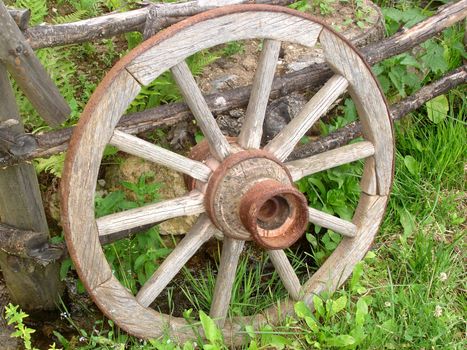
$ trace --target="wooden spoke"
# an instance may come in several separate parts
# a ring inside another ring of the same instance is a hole
[[[222,328],[229,309],[231,298],[232,290],[235,278],[239,258],[244,246],[245,241],[241,240],[238,240],[225,236],[223,242],[222,254],[213,297],[211,305],[210,315],[216,322],[219,327]]]
[[[162,165],[190,176],[206,183],[211,173],[211,169],[202,163],[188,158],[158,146],[132,135],[116,130],[115,129],[113,135],[110,141],[110,144],[125,152],[142,158]]]
[[[317,120],[326,113],[339,96],[345,91],[348,85],[348,81],[340,75],[336,74],[320,89],[304,107],[302,111],[272,140],[266,145],[265,149],[275,155],[279,160],[284,161],[299,141]]]
[[[239,145],[247,149],[254,149],[259,148],[261,142],[263,127],[263,123],[270,92],[271,89],[281,45],[280,41],[270,40],[265,40],[259,62],[255,74],[251,95],[246,112],[245,120],[241,131],[238,138]]]
[[[188,66],[184,60],[182,62],[171,68],[174,78],[180,89],[184,99],[190,108],[197,121],[199,126],[208,142],[210,147],[211,154],[219,160],[222,160],[231,153],[230,146],[224,135],[223,135],[216,122],[214,117],[211,112]]]
[[[283,250],[269,250],[268,254],[275,268],[281,279],[291,298],[295,300],[300,300],[300,295],[301,285],[299,280],[288,258]]]
[[[309,221],[315,224],[332,230],[344,236],[349,237],[355,237],[357,230],[356,225],[351,222],[338,218],[334,216],[310,207],[308,209]]]
[[[375,151],[372,142],[364,141],[348,145],[332,150],[306,158],[305,158],[285,163],[294,181],[297,181],[306,176],[351,162],[366,158],[373,155]]]
[[[182,197],[144,206],[139,208],[129,210],[109,215],[96,219],[97,228],[100,236],[108,235],[117,232],[148,224],[155,223],[180,216],[200,214],[204,211],[204,195],[196,191],[192,191],[189,195]]]
[[[178,244],[171,254],[167,257],[141,289],[136,296],[137,301],[142,305],[147,307],[155,300],[160,293],[170,282],[186,263],[208,239],[212,237],[216,229],[211,223],[206,215],[202,215],[187,234]]]

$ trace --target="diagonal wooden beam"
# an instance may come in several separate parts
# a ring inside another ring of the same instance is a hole
[[[66,101],[61,95],[59,91],[25,39],[3,2],[0,0],[0,60],[6,65],[7,69],[16,82],[42,118],[50,125],[58,125],[65,121],[70,113],[70,109]]]

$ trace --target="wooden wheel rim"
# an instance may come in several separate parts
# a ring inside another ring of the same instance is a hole
[[[356,49],[341,36],[313,17],[285,8],[266,5],[240,5],[226,7],[206,12],[181,22],[158,34],[134,49],[111,69],[90,99],[72,136],[62,178],[62,220],[68,249],[81,279],[90,295],[105,315],[113,320],[124,330],[140,338],[152,338],[167,334],[177,341],[192,339],[195,335],[184,319],[162,314],[143,306],[114,278],[99,242],[99,235],[94,214],[94,195],[100,162],[105,147],[111,138],[118,120],[141,89],[141,84],[147,84],[160,74],[197,51],[229,41],[259,38],[292,42],[313,47],[318,36],[324,49],[326,60],[341,80],[345,78],[348,83],[348,90],[356,104],[363,127],[364,138],[371,142],[374,151],[366,161],[361,183],[362,193],[353,221],[356,228],[355,237],[345,237],[333,253],[312,277],[301,288],[300,297],[310,305],[312,296],[326,290],[334,290],[342,284],[350,274],[355,264],[362,259],[372,243],[384,213],[392,182],[393,164],[393,143],[392,126],[384,96],[370,69]],[[233,344],[243,341],[241,330],[243,324],[257,324],[272,322],[293,312],[293,303],[284,299],[279,312],[276,305],[260,314],[226,320],[223,330],[226,341]],[[252,24],[245,30],[237,31],[216,25],[229,23],[236,27],[242,21]],[[190,36],[190,46],[174,51],[170,49],[175,43],[180,43],[182,36]],[[278,255],[274,252],[269,254],[272,260],[277,259]],[[212,36],[205,32],[207,26],[212,28]],[[191,43],[197,43],[195,50],[191,49]],[[200,37],[199,29],[204,30],[204,35]]]

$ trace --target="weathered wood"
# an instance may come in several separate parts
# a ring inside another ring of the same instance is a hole
[[[17,157],[20,157],[29,153],[30,152],[36,150],[38,145],[35,138],[31,135],[25,134],[22,132],[15,131],[10,128],[0,129],[0,154],[10,154]]]
[[[23,31],[27,29],[29,22],[31,14],[31,13],[30,9],[8,9],[8,11],[10,15],[13,19],[19,28]]]
[[[231,152],[231,147],[224,135],[223,135],[212,114],[188,66],[185,61],[184,61],[171,68],[171,71],[176,82],[179,87],[184,99],[195,117],[199,127],[209,144],[210,153],[218,160],[222,160],[228,156]]]
[[[263,130],[263,124],[270,93],[279,55],[281,44],[279,41],[269,40],[265,40],[263,44],[263,49],[256,70],[252,87],[250,99],[246,110],[245,119],[240,133],[238,137],[238,141],[239,145],[246,149],[256,149],[260,147]]]
[[[238,262],[244,246],[245,241],[238,240],[225,236],[223,240],[223,244],[221,258],[211,305],[210,311],[210,315],[221,329],[224,325],[227,316],[231,300],[232,291],[237,269]]]
[[[378,192],[377,181],[376,165],[374,157],[370,157],[365,161],[362,178],[361,177],[360,185],[362,192],[363,192],[369,195],[377,195]]]
[[[269,250],[268,254],[281,280],[288,292],[290,297],[295,300],[300,300],[301,296],[300,293],[301,289],[301,285],[299,279],[290,263],[289,259],[283,250]]]
[[[185,157],[139,138],[115,129],[110,144],[125,152],[159,164],[167,167],[176,171],[179,171],[193,178],[206,182],[211,174],[212,170],[202,163]]]
[[[363,141],[325,152],[306,158],[289,162],[286,165],[292,177],[293,181],[297,181],[306,176],[322,171],[348,163],[366,158],[374,154],[374,148],[371,142]]]
[[[313,208],[309,207],[308,209],[309,221],[312,223],[328,229],[330,229],[344,236],[349,237],[355,237],[357,231],[357,227],[352,223],[321,211],[317,210]]]
[[[81,142],[71,140],[71,146],[68,153],[64,168],[61,185],[61,204],[62,224],[65,231],[71,226],[80,228],[80,233],[76,235],[67,235],[66,240],[69,253],[74,260],[79,262],[77,268],[78,274],[87,287],[92,290],[111,278],[112,272],[106,260],[100,244],[95,221],[94,206],[94,193],[97,180],[100,159],[106,146],[110,140],[115,126],[129,103],[134,99],[141,89],[140,85],[125,71],[115,68],[118,74],[110,79],[104,79],[104,83],[110,84],[108,87],[98,87],[86,107],[80,121],[83,126],[80,133],[75,133],[74,138],[80,138]],[[85,206],[75,206],[82,201],[89,203]],[[94,119],[86,117],[86,113],[95,115]]]
[[[147,21],[148,12],[150,7],[120,13],[114,13],[90,19],[83,20],[71,23],[53,25],[45,24],[29,28],[24,34],[33,49],[60,46],[85,42],[89,42],[97,40],[111,37],[133,31],[138,31],[143,32]],[[175,4],[155,4],[158,15],[161,19],[161,24],[165,27],[178,22],[185,18],[218,6],[209,1],[202,5],[194,1],[187,1],[187,2]],[[280,5],[284,5],[294,2],[290,0],[261,0],[254,3],[264,3]],[[251,3],[251,1],[246,0],[238,2]]]
[[[313,305],[313,295],[322,293],[324,291],[332,292],[342,285],[351,273],[355,265],[363,258],[373,242],[375,236],[377,232],[385,210],[388,198],[385,196],[369,196],[363,193],[352,222],[357,226],[357,233],[355,238],[344,237],[342,241],[336,249],[315,274],[304,285],[302,291],[305,295],[304,301],[311,306]]]
[[[190,22],[181,23],[164,34],[157,35],[122,59],[105,78],[91,98],[73,135],[62,179],[63,224],[70,250],[78,272],[96,303],[122,328],[137,335],[147,337],[159,337],[162,329],[170,331],[173,337],[180,340],[187,335],[178,319],[170,320],[167,326],[168,315],[162,315],[141,306],[148,306],[179,270],[189,257],[182,245],[172,259],[168,258],[166,267],[160,269],[161,277],[154,277],[135,299],[108,271],[108,267],[101,249],[95,246],[99,233],[92,214],[95,187],[100,161],[105,145],[111,138],[119,118],[139,90],[138,82],[157,77],[158,72],[164,71],[171,65],[162,58],[171,56],[177,64],[203,47],[222,40],[218,38],[210,40],[225,28],[240,30],[237,34],[228,31],[220,35],[225,40],[235,40],[239,37],[261,38],[266,34],[266,39],[277,40],[284,37],[300,40],[310,40],[296,31],[312,27],[313,19],[286,9],[276,9],[269,7],[254,6],[222,9],[198,16]],[[277,175],[279,183],[290,185],[291,181],[287,172],[277,161],[271,160],[263,153],[257,158],[255,151],[235,153],[220,164],[218,181],[210,182],[216,185],[216,195],[221,184],[227,184],[231,181],[238,180],[237,186],[228,186],[220,192],[224,197],[222,211],[230,213],[239,209],[230,210],[228,205],[235,205],[236,196],[241,196],[240,192],[256,179],[262,179],[261,175],[272,181]],[[363,197],[359,205],[366,210],[358,209],[354,221],[358,235],[351,239],[357,247],[361,242],[359,235],[364,238],[369,229],[372,236],[375,232],[373,222],[379,222],[384,211],[371,212]],[[292,282],[294,288],[288,287],[293,295],[298,288],[294,280],[290,263],[282,259],[277,268],[287,289],[287,283]],[[239,329],[237,320],[225,320],[225,334],[228,343],[237,338]],[[231,228],[215,210],[207,202],[211,220],[226,233]],[[243,24],[246,17],[262,23],[248,23],[248,27],[238,27],[239,23]],[[263,322],[267,317],[261,315],[252,317],[253,321]],[[279,304],[284,306],[287,313],[291,304],[286,301]],[[345,49],[356,54],[351,46],[344,42]],[[351,269],[355,262],[350,258],[346,267]],[[184,244],[194,250],[198,249],[197,244]],[[370,85],[362,85],[362,92],[368,91]],[[187,35],[195,35],[188,39],[196,45],[189,46]],[[274,310],[266,310],[267,316],[271,316]],[[89,276],[88,270],[94,271],[95,275]],[[266,160],[273,164],[265,167]],[[272,169],[274,164],[281,171]],[[278,20],[273,25],[271,18]],[[186,75],[178,78],[185,81]],[[250,154],[252,158],[241,158]],[[240,169],[234,168],[239,163]],[[141,326],[141,319],[146,323]],[[359,220],[360,214],[365,215]],[[350,238],[344,237],[343,242]]]
[[[328,111],[342,93],[347,89],[348,83],[347,79],[339,75],[335,75],[321,88],[303,108],[297,116],[277,135],[265,147],[265,149],[275,155],[281,161],[285,160],[295,147],[300,140],[316,121]]]
[[[142,32],[144,41],[146,40],[155,34],[163,28],[167,26],[164,20],[165,18],[160,16],[158,9],[158,4],[151,3],[148,8],[144,26],[144,28]]]
[[[206,215],[202,215],[198,219],[196,223],[170,254],[158,268],[140,290],[135,299],[143,306],[149,306],[182,268],[188,261],[208,239],[212,237],[216,229],[212,224]]]
[[[25,230],[20,230],[14,227],[0,223],[0,249],[9,256],[15,256],[20,258],[31,259],[37,264],[45,266],[60,259],[64,254],[64,246],[50,246],[48,240],[48,236],[41,232],[37,232]]]
[[[378,194],[383,195],[388,195],[392,181],[392,174],[394,149],[391,118],[386,103],[383,92],[382,92],[369,67],[358,53],[350,49],[343,40],[332,33],[331,31],[323,29],[319,39],[324,51],[325,58],[335,72],[345,77],[349,84],[349,92],[355,104],[362,126],[362,130],[364,138],[372,142],[375,150],[374,158],[376,163],[376,167],[378,188]]]
[[[0,170],[0,213],[1,223],[20,229],[38,232],[36,236],[43,240],[48,240],[48,229],[35,170],[32,165],[22,164]],[[24,309],[30,310],[55,309],[62,290],[59,280],[59,264],[53,263],[38,265],[34,259],[29,257],[9,255],[3,248],[0,252],[0,266],[12,300]],[[12,129],[19,134],[24,132],[20,119],[14,97],[5,67],[0,62],[0,92],[3,100],[0,106],[0,123],[11,119],[18,121],[17,125],[11,125]],[[2,231],[9,236],[16,233],[9,231]],[[14,240],[19,237],[9,237]]]
[[[100,236],[108,235],[117,232],[148,224],[155,223],[180,216],[191,215],[195,215],[204,212],[204,195],[195,190],[186,196],[146,205],[142,207],[107,215],[103,217],[96,219],[97,228]]]
[[[37,179],[33,166],[24,164],[0,171],[0,212],[2,222],[19,228],[42,232],[47,235],[48,231]],[[4,67],[0,63],[0,92],[2,95],[2,102],[0,105],[0,121],[4,121],[13,119],[19,123],[10,127],[17,133],[25,133],[21,123],[14,96]],[[11,193],[15,193],[15,201],[11,200]]]
[[[30,47],[25,40],[21,32],[7,10],[2,0],[0,3],[0,21],[2,28],[0,32],[0,60],[6,64],[8,70],[24,93],[42,118],[50,125],[57,125],[65,121],[70,113],[70,109],[67,103],[58,90]]]

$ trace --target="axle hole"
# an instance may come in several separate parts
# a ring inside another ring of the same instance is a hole
[[[257,221],[257,225],[261,228],[265,230],[274,230],[282,226],[290,215],[291,210],[289,204],[286,199],[281,196],[274,196],[266,201],[261,207],[258,212]]]

